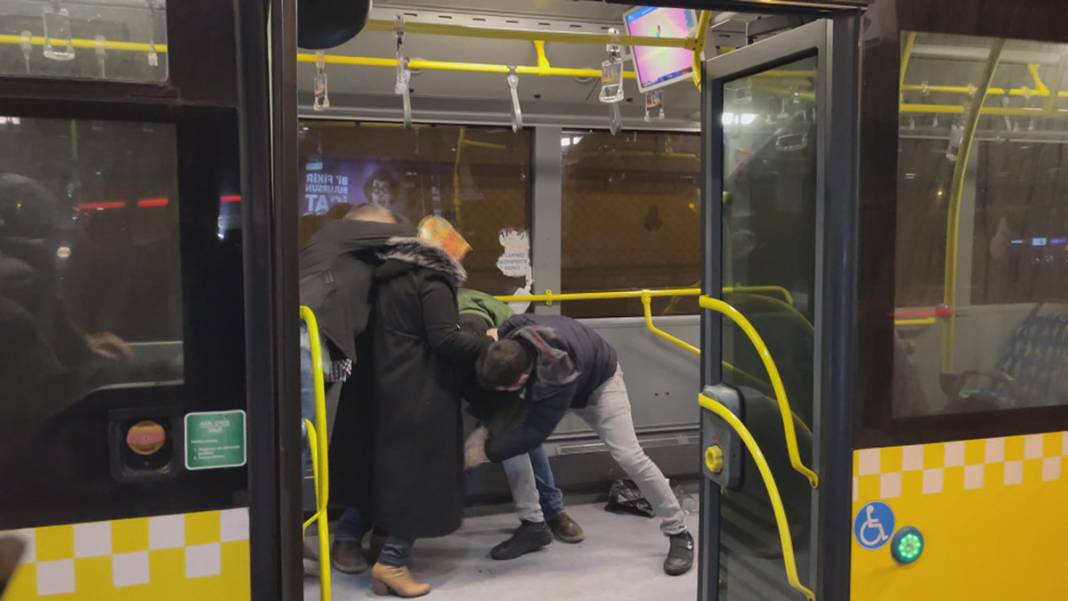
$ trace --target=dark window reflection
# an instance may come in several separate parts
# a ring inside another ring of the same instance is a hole
[[[560,143],[563,156],[561,282],[565,292],[699,287],[701,257],[698,177],[700,170],[698,133],[626,132],[616,135],[605,132],[573,132],[564,134]],[[572,317],[613,317],[642,315],[643,309],[639,299],[564,303],[561,311]],[[654,314],[696,313],[695,298],[654,299]]]
[[[1026,408],[1068,403],[1068,211],[1063,200],[1068,189],[1067,45],[1008,40],[998,54],[993,38],[905,32],[914,41],[903,79],[899,142],[893,415],[899,417]],[[988,63],[995,68],[984,97],[979,93]],[[967,134],[969,117],[979,111],[974,136]]]
[[[0,185],[0,357],[0,422],[7,459],[10,446],[35,433],[49,419],[74,409],[91,391],[107,387],[173,384],[182,382],[182,309],[174,126],[162,124],[96,122],[6,117],[0,124],[0,146],[4,157]]]

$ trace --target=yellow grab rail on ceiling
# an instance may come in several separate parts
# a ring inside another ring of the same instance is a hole
[[[511,66],[503,64],[479,63],[431,60],[412,58],[407,61],[410,69],[416,71],[448,71],[499,74],[508,75],[511,71]],[[601,69],[519,65],[515,67],[516,75],[554,76],[580,78],[601,78]],[[396,68],[398,59],[389,57],[364,57],[327,54],[324,58],[326,64],[373,67]],[[316,59],[315,54],[302,52],[297,54],[297,62],[314,63]],[[636,79],[634,71],[624,71],[624,78]]]
[[[753,435],[738,417],[720,402],[704,394],[699,394],[698,399],[699,405],[724,420],[732,429],[736,431],[752,457],[756,465],[767,490],[777,527],[780,540],[787,579],[790,586],[801,593],[809,601],[815,601],[815,593],[800,582],[785,508],[769,465]]]
[[[601,45],[612,43],[634,46],[695,49],[697,43],[696,38],[672,38],[649,36],[614,35],[606,33],[594,33],[560,32],[548,30],[534,31],[529,30],[480,27],[470,27],[462,25],[405,21],[403,27],[405,34],[417,34],[460,37],[472,39],[491,39],[534,42],[539,41],[562,43]],[[394,32],[397,27],[396,21],[370,19],[364,29],[365,31]]]
[[[307,329],[310,345],[315,401],[315,422],[305,419],[304,423],[312,464],[316,502],[316,511],[303,525],[304,532],[314,523],[318,525],[321,601],[331,601],[331,571],[329,521],[327,512],[329,497],[329,472],[328,441],[329,433],[326,410],[323,364],[320,333],[314,312],[308,306],[300,306],[300,316]]]
[[[766,344],[747,318],[731,305],[719,299],[703,295],[699,297],[700,308],[717,312],[731,320],[742,330],[753,345],[769,376],[775,395],[783,425],[787,450],[791,465],[796,471],[805,477],[813,488],[818,487],[819,478],[815,471],[804,465],[800,457],[798,439],[794,424],[794,415],[787,396],[781,376]]]
[[[134,52],[149,52],[166,53],[168,49],[166,44],[154,43],[103,40],[99,42],[95,39],[75,38],[68,39],[64,38],[51,38],[52,43],[59,46],[65,46],[69,42],[73,48],[95,49],[101,47],[107,50]],[[21,45],[23,41],[22,35],[2,34],[0,38],[0,45]],[[29,42],[31,46],[44,46],[46,42],[45,36],[29,36]]]

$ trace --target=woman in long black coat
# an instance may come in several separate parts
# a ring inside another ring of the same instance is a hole
[[[458,329],[456,292],[466,275],[460,264],[439,248],[416,239],[392,246],[376,271],[372,321],[369,330],[372,348],[368,386],[361,386],[370,400],[370,480],[366,496],[374,524],[390,534],[372,573],[376,592],[413,596],[429,593],[429,586],[413,582],[407,568],[414,539],[443,536],[459,529],[464,501],[461,408],[458,374],[469,370],[487,339]]]

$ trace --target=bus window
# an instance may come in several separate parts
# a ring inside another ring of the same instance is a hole
[[[97,122],[55,119],[9,118],[0,124],[0,146],[23,150],[9,154],[0,177],[0,356],[0,426],[3,430],[0,472],[6,474],[12,460],[24,468],[38,459],[63,467],[88,450],[64,443],[56,424],[84,410],[92,393],[106,389],[128,389],[182,384],[184,377],[181,278],[174,125],[155,123]],[[45,504],[62,501],[37,492]],[[52,463],[42,457],[50,453],[64,456]]]
[[[468,286],[494,294],[510,294],[526,285],[526,277],[503,273],[498,263],[506,249],[505,233],[512,231],[527,235],[529,228],[531,134],[526,130],[463,126],[418,126],[406,129],[396,125],[317,120],[303,122],[300,134],[301,177],[301,238],[304,242],[316,232],[320,220],[343,216],[349,207],[369,202],[385,206],[413,224],[428,215],[440,215],[451,221],[473,248],[463,262],[468,272]]]
[[[699,159],[699,135],[694,133],[630,132],[613,135],[606,132],[565,132],[560,139],[563,156],[561,280],[563,291],[584,291],[698,287],[700,278]],[[563,304],[562,311],[571,317],[617,317],[642,315],[642,304],[636,299]],[[695,298],[665,299],[654,299],[655,314],[697,313]]]
[[[90,79],[135,82],[162,82],[168,79],[166,0],[112,0],[106,3],[41,2],[37,0],[16,0],[5,2],[0,9],[0,33],[8,38],[0,46],[0,74],[11,76]]]
[[[1067,45],[965,36],[905,32],[902,46],[912,46],[903,79],[899,147],[896,277],[894,416],[899,417],[1018,409],[1068,403],[1068,211],[1060,199],[1068,185],[1068,126],[1064,120]],[[970,118],[981,104],[973,133]]]

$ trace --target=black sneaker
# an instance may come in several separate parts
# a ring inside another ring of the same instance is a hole
[[[694,557],[694,542],[692,536],[687,530],[683,532],[669,537],[670,545],[668,554],[663,564],[663,568],[665,573],[672,576],[676,576],[684,574],[690,570],[692,566]]]
[[[552,534],[545,522],[532,522],[522,521],[520,526],[510,538],[494,547],[490,554],[494,560],[509,560],[517,558],[525,554],[536,551],[552,543]]]

